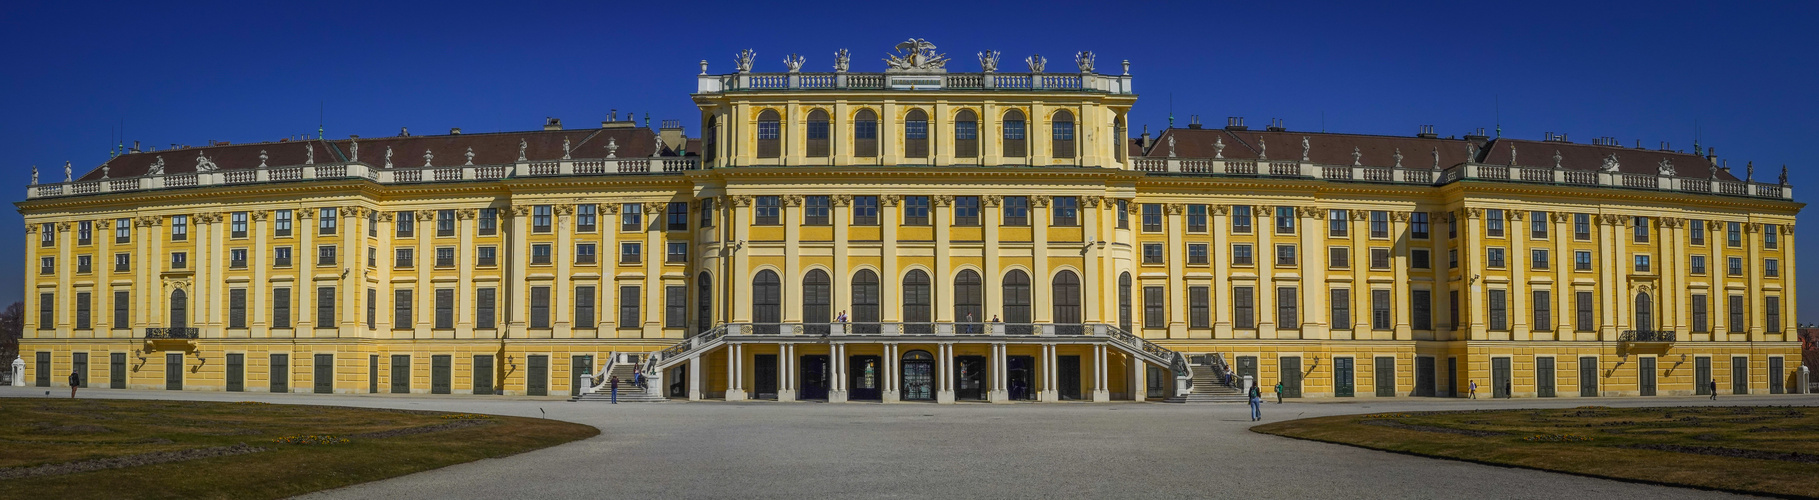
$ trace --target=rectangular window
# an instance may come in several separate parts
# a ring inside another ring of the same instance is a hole
[[[575,257],[575,263],[580,264],[592,264],[596,263],[596,245],[591,243],[576,244]]]
[[[489,246],[477,247],[476,256],[477,256],[476,265],[484,267],[497,266],[497,261],[496,255],[497,253],[497,247]]]
[[[77,243],[84,246],[92,244],[93,225],[93,221],[79,221],[77,224]]]
[[[1188,264],[1209,264],[1208,245],[1203,243],[1191,243],[1187,245],[1187,254]]]
[[[436,267],[453,267],[455,264],[455,249],[452,247],[439,247],[435,249],[435,263]]]
[[[77,257],[77,273],[90,273],[92,270],[92,257],[88,255],[81,255]]]
[[[575,328],[589,329],[595,327],[595,288],[591,286],[577,286],[574,290],[574,322]]]
[[[639,309],[641,299],[640,286],[621,286],[619,301],[620,306],[619,321],[619,328],[641,328],[644,321],[640,320]]]
[[[495,329],[496,293],[495,288],[476,288],[475,329]]]
[[[704,228],[712,226],[714,211],[714,199],[710,198],[700,200],[699,205],[699,215],[698,226]]]
[[[1115,205],[1116,215],[1116,229],[1128,229],[1130,225],[1129,222],[1129,200],[1117,200]]]
[[[621,253],[620,264],[633,264],[642,262],[642,247],[641,243],[633,242],[623,242],[621,245]]]
[[[1163,245],[1158,243],[1147,243],[1142,245],[1143,259],[1143,264],[1161,264],[1164,262],[1163,249]]]
[[[50,293],[40,293],[39,304],[39,316],[38,329],[43,330],[55,329],[55,303],[54,294]]]
[[[1276,266],[1292,267],[1297,266],[1296,245],[1276,245]]]
[[[1370,238],[1377,239],[1388,238],[1390,234],[1390,215],[1388,211],[1371,211],[1369,214],[1369,222]]]
[[[288,267],[292,265],[293,257],[292,248],[287,246],[282,246],[273,248],[274,259],[273,263],[275,267]]]
[[[1078,211],[1078,198],[1069,196],[1070,197],[1056,197],[1052,199],[1051,211],[1052,213],[1052,225],[1062,227],[1068,227],[1079,226]]]
[[[666,286],[665,291],[665,328],[681,329],[687,327],[687,303],[685,286]]]
[[[319,231],[319,235],[333,235],[337,233],[338,215],[338,210],[335,208],[321,208],[319,211],[319,219],[318,223]]]
[[[248,216],[247,212],[234,212],[230,214],[230,238],[243,238],[247,237],[248,231]]]
[[[1575,310],[1576,314],[1575,329],[1580,332],[1590,332],[1595,330],[1593,292],[1587,291],[1580,291],[1575,293]]]
[[[1744,297],[1741,295],[1730,295],[1728,298],[1729,320],[1727,324],[1727,331],[1734,333],[1740,333],[1747,332],[1748,328],[1745,320]]]
[[[1233,317],[1234,327],[1238,329],[1255,329],[1253,287],[1233,287]]]
[[[931,201],[929,196],[904,196],[902,200],[903,204],[903,224],[910,226],[926,226],[931,225],[930,213]]]
[[[1411,329],[1416,330],[1432,330],[1431,307],[1431,290],[1411,290]]]
[[[1574,214],[1574,239],[1580,241],[1587,241],[1591,239],[1591,223],[1590,214],[1581,214]]]
[[[1727,260],[1728,275],[1733,276],[1743,276],[1743,259],[1739,257],[1729,257]]]
[[[1703,255],[1695,255],[1690,257],[1690,273],[1697,275],[1701,275],[1706,274],[1706,257]]]
[[[1296,226],[1296,216],[1294,207],[1279,206],[1275,208],[1275,230],[1276,234],[1294,234]]]
[[[1231,229],[1232,233],[1247,234],[1252,232],[1252,207],[1247,205],[1234,205],[1231,209]]]
[[[1692,320],[1691,331],[1697,333],[1705,333],[1709,332],[1708,302],[1707,295],[1703,294],[1691,294],[1691,311]]]
[[[688,219],[689,203],[685,202],[669,202],[665,211],[666,230],[671,231],[688,231]],[[825,206],[826,197],[821,195],[823,206]],[[812,201],[816,197],[812,196],[808,198]]]
[[[88,330],[92,329],[91,318],[91,304],[92,300],[90,292],[78,292],[76,295],[76,322],[75,329],[80,330]]]
[[[688,250],[688,242],[671,242],[667,244],[666,262],[671,263],[683,263],[687,262]]]
[[[1352,329],[1350,289],[1336,288],[1329,291],[1330,324],[1332,329],[1339,330],[1348,330]]]
[[[367,214],[368,218],[367,231],[367,237],[374,238],[378,237],[379,215],[379,211],[368,211]]]
[[[548,329],[550,324],[549,318],[550,296],[550,287],[530,287],[530,309],[529,328],[538,329]]]
[[[1764,249],[1778,249],[1778,226],[1774,224],[1765,224],[1763,227]]]
[[[291,327],[291,305],[290,288],[286,287],[278,287],[272,289],[272,327],[282,329]]]
[[[414,320],[412,317],[412,291],[407,289],[394,290],[394,310],[393,329],[410,329],[414,327]]]
[[[1370,265],[1371,269],[1380,270],[1388,270],[1391,266],[1391,250],[1387,248],[1369,248],[1370,256]]]
[[[1531,268],[1537,270],[1545,270],[1550,268],[1549,250],[1544,249],[1531,249]]]
[[[443,288],[435,290],[435,311],[433,329],[454,329],[454,289]]]
[[[337,247],[333,245],[324,245],[318,247],[318,266],[331,266],[336,265]]]
[[[55,257],[46,256],[40,258],[40,274],[45,275],[51,275],[55,274]],[[175,264],[181,260],[179,259],[173,259],[173,268],[182,268]],[[173,254],[174,257],[181,254]]]
[[[1277,287],[1277,310],[1278,316],[1277,321],[1279,329],[1300,329],[1298,310],[1297,289],[1293,287]]]
[[[1531,227],[1531,238],[1536,239],[1545,239],[1549,237],[1548,213],[1544,211],[1533,211],[1530,213]]]
[[[1685,223],[1688,229],[1689,239],[1691,245],[1701,246],[1705,245],[1705,222],[1698,220],[1687,220]]]
[[[1764,298],[1764,302],[1766,321],[1766,333],[1781,333],[1782,329],[1781,314],[1781,302],[1779,296],[1769,296]]]
[[[1575,251],[1574,257],[1575,267],[1575,271],[1588,271],[1592,270],[1592,253],[1588,251]]]
[[[531,264],[550,264],[552,261],[552,246],[549,244],[535,244],[531,246]]]
[[[553,227],[553,207],[550,205],[536,205],[532,207],[532,232],[539,233],[550,233]]]
[[[1028,218],[1028,198],[1024,196],[1007,196],[1002,199],[1003,223],[1006,226],[1025,226],[1029,225]]]
[[[171,226],[170,228],[172,241],[186,241],[188,232],[188,217],[179,215],[171,217]]]
[[[319,329],[332,329],[338,326],[339,320],[335,305],[336,289],[332,287],[319,287],[317,291],[316,304],[317,310],[315,327]]]
[[[598,206],[594,204],[580,204],[575,207],[576,221],[576,232],[595,232],[597,229],[598,217]]]
[[[450,237],[455,235],[456,221],[456,214],[454,209],[443,209],[437,211],[436,220],[437,235],[440,237]]]
[[[854,196],[852,201],[853,205],[853,224],[870,226],[879,224],[879,201],[877,196]]]
[[[1417,239],[1428,240],[1430,235],[1428,213],[1424,212],[1414,212],[1410,214],[1410,221],[1411,237]]]
[[[1545,290],[1537,290],[1532,292],[1531,306],[1532,316],[1532,329],[1536,331],[1552,331],[1551,296],[1550,292]]]
[[[394,268],[412,268],[414,264],[413,260],[414,252],[413,248],[405,247],[407,248],[399,248],[395,250]]]
[[[112,329],[127,329],[131,327],[131,322],[130,313],[131,309],[129,292],[123,291],[116,291],[114,294],[114,314],[112,324]]]
[[[115,255],[115,259],[114,272],[130,272],[131,262],[131,255],[127,253],[119,253]]]
[[[115,231],[115,244],[126,244],[130,242],[131,228],[131,223],[130,219],[122,218],[116,220],[114,225]]]
[[[414,237],[415,215],[415,211],[399,211],[394,214],[395,232],[395,236],[399,238],[409,238]]]
[[[980,199],[976,196],[956,196],[953,201],[954,218],[953,225],[958,226],[981,226],[980,215]]]
[[[639,203],[625,203],[621,205],[621,232],[640,232],[645,230],[645,224],[643,210],[643,205]]]
[[[1163,210],[1161,204],[1148,203],[1140,205],[1141,217],[1142,231],[1147,232],[1161,232],[1163,229]]]
[[[1456,239],[1458,232],[1458,218],[1456,213],[1448,213],[1446,219],[1448,230],[1448,239]]]
[[[781,198],[778,196],[759,196],[754,199],[754,225],[781,225]]]
[[[1190,312],[1190,328],[1203,329],[1211,327],[1210,301],[1210,287],[1197,286],[1189,288]]]
[[[1504,237],[1504,224],[1505,218],[1504,211],[1500,209],[1486,209],[1485,214],[1486,235],[1492,237]]]
[[[276,210],[273,217],[274,223],[274,235],[280,237],[287,237],[292,235],[293,225],[293,214],[292,210]]]
[[[1487,290],[1487,304],[1489,312],[1489,329],[1495,331],[1503,331],[1508,329],[1507,320],[1507,291],[1500,289]]]
[[[1503,248],[1487,248],[1487,266],[1493,268],[1502,268],[1506,266],[1505,251]]]
[[[1771,259],[1764,259],[1764,277],[1779,277],[1779,272],[1778,259]]]
[[[1233,244],[1233,254],[1231,260],[1231,264],[1235,266],[1248,266],[1253,265],[1252,246],[1248,244]]]
[[[496,235],[498,222],[498,209],[494,208],[484,208],[479,211],[477,219],[477,230],[479,235],[484,236]]]
[[[1187,206],[1187,215],[1186,219],[1187,231],[1191,233],[1205,233],[1208,229],[1208,217],[1207,205],[1201,204],[1191,204]]]
[[[1387,330],[1393,327],[1391,296],[1391,291],[1386,289],[1371,289],[1372,299],[1372,329],[1377,330]]]
[[[1727,246],[1734,248],[1741,247],[1742,236],[1741,235],[1741,224],[1737,222],[1729,222],[1727,225]]]
[[[1329,210],[1329,237],[1341,238],[1349,236],[1349,211],[1345,210]]]
[[[173,252],[171,255],[171,269],[187,269],[187,252]]]
[[[242,269],[246,268],[247,264],[248,253],[247,249],[229,249],[229,261],[230,268],[237,269]]]
[[[1413,269],[1431,269],[1431,264],[1430,251],[1425,249],[1410,249],[1410,267]]]
[[[1646,273],[1651,272],[1651,260],[1649,255],[1634,255],[1634,271],[1638,273]]]
[[[376,329],[377,307],[377,289],[368,287],[366,290],[366,300],[365,319],[368,330]]]
[[[1329,268],[1341,269],[1349,268],[1349,247],[1329,247]]]
[[[1168,320],[1165,316],[1164,305],[1166,299],[1163,286],[1144,286],[1143,291],[1144,309],[1144,328],[1165,328]]]
[[[1457,331],[1461,325],[1460,306],[1460,293],[1456,290],[1448,291],[1450,330]]]

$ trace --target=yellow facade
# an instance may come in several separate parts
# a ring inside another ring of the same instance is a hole
[[[702,112],[702,141],[611,122],[599,129],[318,141],[260,144],[133,153],[72,182],[37,185],[20,205],[28,230],[27,377],[58,383],[75,369],[94,385],[201,390],[560,394],[613,359],[645,369],[674,397],[814,399],[1052,400],[1165,399],[1181,395],[1190,360],[1218,363],[1302,397],[1466,396],[1473,381],[1479,396],[1556,397],[1690,394],[1715,379],[1724,393],[1779,393],[1798,364],[1792,231],[1798,209],[1787,185],[1740,180],[1702,155],[1547,141],[1370,136],[1190,127],[1132,141],[1126,117],[1136,99],[1128,73],[955,73],[925,68],[878,73],[704,74],[692,98]],[[425,152],[424,165],[394,163],[393,150]],[[925,355],[931,379],[909,381]]]

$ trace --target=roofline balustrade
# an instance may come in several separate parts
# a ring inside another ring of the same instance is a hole
[[[334,163],[217,170],[206,172],[172,173],[134,177],[28,185],[26,199],[35,199],[186,188],[228,186],[312,180],[362,179],[388,185],[401,184],[498,180],[509,178],[590,175],[674,174],[701,169],[699,157],[639,157],[633,158],[582,159],[521,162],[506,164],[384,168],[362,163]]]
[[[1442,169],[1344,165],[1328,165],[1299,161],[1238,159],[1138,157],[1132,159],[1132,170],[1153,174],[1307,179],[1337,182],[1358,182],[1436,186],[1464,180],[1569,186],[1604,187],[1784,200],[1794,200],[1793,187],[1776,183],[1750,182],[1690,178],[1666,175],[1578,170],[1542,167],[1465,163]]]
[[[698,76],[696,94],[756,91],[847,90],[957,90],[980,91],[1046,91],[1091,92],[1124,95],[1135,94],[1131,75],[1104,75],[1093,73],[957,73],[925,72],[855,73],[851,72],[805,73],[742,73]]]

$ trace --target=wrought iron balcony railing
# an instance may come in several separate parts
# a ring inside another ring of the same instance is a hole
[[[168,327],[164,328],[145,328],[145,339],[196,339],[199,335],[199,329],[191,327]]]
[[[1622,342],[1655,343],[1670,343],[1676,341],[1676,331],[1648,330],[1627,330],[1621,333],[1618,340]]]

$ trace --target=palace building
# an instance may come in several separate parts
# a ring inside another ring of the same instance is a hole
[[[1782,169],[1778,183],[1734,171],[1708,152],[1543,138],[1380,136],[1248,128],[1241,120],[1134,135],[1128,116],[1137,99],[1129,63],[1101,65],[1089,51],[1050,68],[1040,55],[999,67],[1000,53],[980,52],[978,72],[959,72],[926,40],[903,42],[881,72],[853,72],[847,50],[837,52],[831,73],[808,72],[800,55],[786,58],[783,72],[761,73],[750,50],[739,54],[734,73],[697,75],[700,138],[686,137],[678,121],[651,127],[615,117],[594,128],[568,128],[553,118],[539,131],[231,144],[130,152],[57,183],[36,180],[18,207],[27,226],[25,379],[47,387],[77,371],[94,387],[342,393],[581,394],[611,375],[647,374],[651,395],[676,399],[878,401],[1174,401],[1230,398],[1226,371],[1294,397],[1468,396],[1558,397],[1700,395],[1714,379],[1724,394],[1786,393],[1800,363],[1792,234],[1799,209]]]

